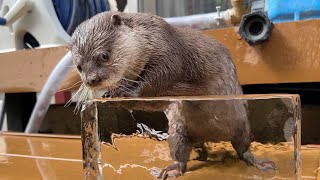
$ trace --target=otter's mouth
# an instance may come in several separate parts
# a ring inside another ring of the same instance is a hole
[[[105,92],[101,97],[104,98],[123,97],[137,97],[139,93],[138,90],[141,85],[141,83],[143,83],[147,82],[143,77],[145,70],[144,70],[139,73],[129,71],[128,73],[123,73],[127,75],[125,75],[121,76],[123,77],[117,81],[113,81],[112,86],[109,82],[108,85],[109,86],[105,86],[107,90]]]
[[[127,80],[121,79],[113,88],[109,88],[102,96],[102,98],[106,98],[121,97],[131,97],[136,95],[134,95],[135,93],[138,85],[137,81],[136,83],[132,81],[128,81],[128,78]]]

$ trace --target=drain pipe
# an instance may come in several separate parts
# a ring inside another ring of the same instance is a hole
[[[43,120],[47,112],[50,105],[50,102],[52,98],[57,91],[61,83],[62,82],[69,71],[71,65],[72,66],[73,65],[71,52],[69,50],[66,54],[59,62],[55,67],[48,78],[41,92],[37,102],[34,108],[25,131],[25,133],[38,133],[39,130]]]

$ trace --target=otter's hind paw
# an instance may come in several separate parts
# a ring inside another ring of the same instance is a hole
[[[267,160],[265,161],[260,160],[256,162],[255,165],[258,169],[264,172],[269,171],[267,170],[272,170],[276,171],[276,166],[274,162],[272,161]]]
[[[181,169],[180,167],[180,163],[178,163],[170,165],[165,168],[161,170],[159,169],[155,170],[155,168],[152,173],[152,174],[158,178],[165,180],[165,179],[170,178],[176,178],[182,175]]]

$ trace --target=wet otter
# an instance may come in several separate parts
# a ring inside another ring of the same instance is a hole
[[[238,95],[243,93],[236,74],[236,70],[228,51],[224,46],[211,38],[195,30],[177,28],[170,25],[161,18],[155,15],[140,13],[125,13],[103,12],[80,24],[72,36],[70,47],[76,66],[85,85],[91,89],[107,91],[109,96],[114,97],[178,96],[201,95]],[[163,178],[170,176],[179,176],[186,170],[186,166],[192,145],[200,142],[211,141],[231,140],[232,143],[240,158],[244,160],[248,165],[252,165],[264,170],[268,168],[265,164],[271,164],[271,168],[275,168],[272,162],[260,162],[255,159],[250,151],[250,129],[244,101],[230,101],[226,102],[211,102],[195,104],[189,103],[172,103],[166,112],[169,122],[169,135],[168,140],[171,156],[177,163],[167,167],[159,174]],[[198,110],[202,110],[202,116],[197,116]],[[179,115],[178,109],[183,109]]]

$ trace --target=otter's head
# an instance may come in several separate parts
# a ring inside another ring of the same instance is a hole
[[[112,90],[118,88],[124,80],[135,80],[140,73],[146,62],[136,60],[141,59],[142,49],[139,42],[139,34],[132,29],[126,22],[123,14],[119,13],[105,12],[97,15],[79,25],[73,34],[69,48],[72,53],[74,63],[79,73],[84,84],[89,88],[94,90],[103,89]]]

